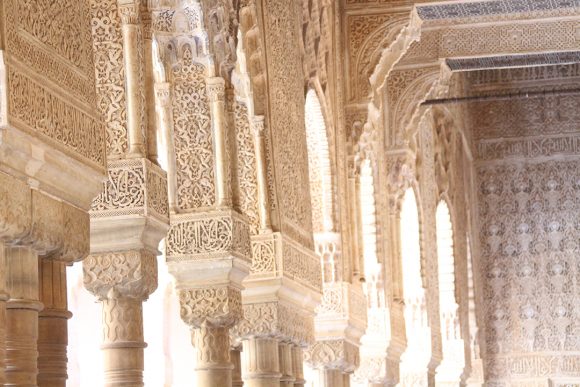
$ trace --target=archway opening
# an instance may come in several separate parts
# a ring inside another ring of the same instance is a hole
[[[443,359],[437,370],[436,380],[438,385],[444,386],[449,385],[459,385],[465,364],[464,344],[461,335],[456,294],[455,263],[453,227],[449,207],[445,201],[441,201],[437,206],[436,215],[436,224],[439,294],[441,330],[442,339]]]
[[[400,233],[404,303],[404,312],[407,341],[407,347],[401,359],[401,369],[400,386],[407,387],[419,387],[428,385],[428,366],[431,356],[431,341],[426,308],[426,300],[421,271],[421,244],[419,215],[417,201],[413,188],[408,188],[403,197],[400,215]]]

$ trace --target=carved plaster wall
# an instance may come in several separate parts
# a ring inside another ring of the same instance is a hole
[[[579,306],[577,298],[580,267],[577,258],[579,247],[578,208],[580,187],[577,173],[580,162],[576,136],[575,116],[580,99],[576,97],[549,96],[544,98],[478,103],[470,106],[478,160],[477,173],[478,208],[480,221],[479,236],[481,247],[481,278],[485,300],[486,370],[490,386],[559,386],[580,384],[580,360],[576,352],[580,345]]]

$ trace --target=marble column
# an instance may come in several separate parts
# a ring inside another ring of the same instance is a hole
[[[66,263],[42,258],[39,263],[40,291],[40,300],[44,305],[44,309],[39,313],[38,362],[39,371],[37,380],[39,387],[66,387],[67,371],[68,320],[73,316],[67,309]]]
[[[303,362],[304,362],[303,349],[298,346],[292,346],[292,352],[293,366],[295,379],[294,386],[296,387],[300,387],[304,386],[306,382],[304,377]]]
[[[140,57],[140,47],[142,36],[140,14],[140,8],[141,0],[117,0],[119,14],[121,18],[121,27],[123,38],[123,56],[125,72],[125,82],[127,105],[127,127],[129,147],[128,152],[129,157],[139,158],[144,156],[146,152],[145,136],[143,130],[142,114],[144,110],[144,95],[142,92],[142,83],[141,74],[143,74],[143,64]]]
[[[138,387],[143,386],[144,357],[144,349],[146,345],[143,334],[143,318],[142,303],[157,288],[157,259],[155,254],[149,251],[143,250],[138,251],[92,254],[83,262],[84,278],[84,286],[102,302],[103,336],[102,352],[104,359],[104,386],[109,387]]]
[[[232,387],[243,387],[244,383],[242,378],[241,359],[241,354],[242,348],[240,347],[230,349],[230,360],[233,365],[232,378]]]
[[[320,369],[319,372],[319,385],[327,387],[344,387],[344,379],[343,374],[341,370],[335,369]]]
[[[296,380],[294,373],[293,365],[292,344],[283,342],[279,344],[279,352],[280,370],[281,374],[280,383],[281,387],[294,387],[294,383]]]
[[[5,361],[6,379],[6,386],[37,387],[38,361],[37,341],[38,337],[38,320],[39,312],[43,306],[39,299],[38,255],[35,250],[30,247],[6,247],[7,286],[10,298],[7,304],[6,317],[6,357]]]
[[[281,377],[279,355],[278,341],[273,338],[248,338],[243,341],[242,364],[243,370],[242,374],[245,387],[281,387],[280,381]]]
[[[229,173],[229,162],[227,148],[227,122],[225,112],[225,80],[220,77],[214,77],[206,79],[208,99],[211,111],[213,138],[214,142],[215,178],[215,185],[217,206],[231,206],[232,203],[230,183],[228,179]]]

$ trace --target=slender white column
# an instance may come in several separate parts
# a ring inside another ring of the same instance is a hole
[[[206,79],[207,89],[212,115],[212,123],[214,146],[216,185],[217,206],[231,206],[231,189],[228,177],[229,164],[226,139],[227,123],[225,115],[225,82],[223,78],[217,77]]]
[[[254,144],[256,159],[256,169],[258,198],[258,207],[260,222],[260,231],[265,232],[271,230],[271,225],[268,190],[266,159],[266,149],[264,139],[264,116],[257,116],[253,118],[252,127],[254,139]]]
[[[232,373],[232,387],[243,387],[244,383],[242,378],[241,359],[241,348],[233,348],[230,352],[230,358],[231,362],[234,367]]]
[[[118,8],[122,23],[123,47],[123,55],[125,71],[125,82],[127,105],[127,122],[129,145],[128,156],[132,158],[139,158],[144,156],[146,152],[146,147],[144,142],[143,123],[143,107],[144,100],[141,85],[141,81],[140,77],[142,73],[139,51],[140,49],[140,0],[118,0]]]

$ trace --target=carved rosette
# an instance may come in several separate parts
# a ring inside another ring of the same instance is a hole
[[[146,250],[138,251],[114,252],[90,255],[83,263],[84,287],[101,300],[110,299],[130,298],[144,301],[157,287],[157,259],[154,254]]]
[[[190,214],[176,215],[172,217],[172,224],[166,241],[167,255],[168,262],[224,258],[233,257],[249,262],[251,255],[250,236],[248,224],[243,216],[232,210],[218,210],[206,212]]]
[[[312,345],[305,353],[305,361],[316,369],[334,369],[339,370],[345,373],[352,373],[359,365],[359,353],[358,346],[346,340],[321,340]]]

